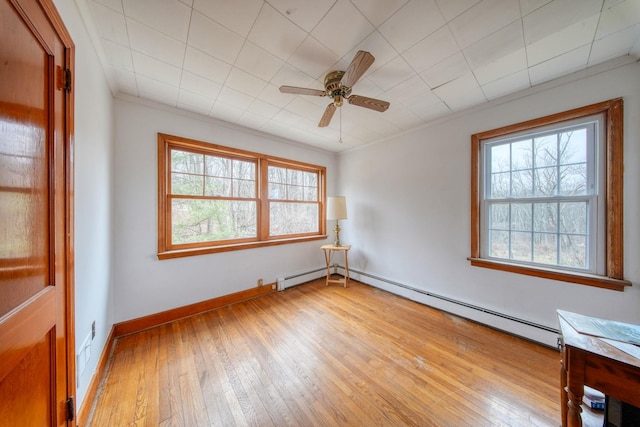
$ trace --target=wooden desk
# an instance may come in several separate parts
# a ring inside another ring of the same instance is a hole
[[[585,384],[605,394],[635,406],[640,406],[640,359],[609,344],[603,338],[581,332],[583,328],[579,325],[585,320],[594,319],[573,313],[558,310],[558,314],[562,343],[561,394],[561,405],[562,427],[569,427],[582,426],[581,407]]]
[[[344,246],[335,246],[330,244],[321,246],[321,248],[324,252],[327,270],[326,283],[326,287],[331,283],[340,283],[347,287],[347,283],[349,279],[348,250],[349,251],[351,247],[350,245]],[[340,252],[344,252],[345,268],[345,276],[341,279],[331,279],[331,273],[330,269],[331,265],[331,259],[334,252]]]

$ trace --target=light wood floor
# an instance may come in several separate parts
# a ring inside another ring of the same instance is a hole
[[[552,349],[505,334],[355,282],[347,289],[336,286],[325,287],[323,279],[280,292],[206,313],[119,339],[101,386],[91,426],[309,426],[558,426],[560,422],[559,393],[559,353]]]

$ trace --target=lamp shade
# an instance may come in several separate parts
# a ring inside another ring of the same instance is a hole
[[[336,220],[347,219],[346,200],[345,196],[338,196],[334,197],[327,197],[327,220]]]

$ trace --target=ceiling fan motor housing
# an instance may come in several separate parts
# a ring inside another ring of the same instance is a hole
[[[334,102],[333,101],[334,106],[339,107],[343,105],[343,100],[351,94],[351,88],[341,85],[341,80],[345,72],[343,71],[334,71],[329,73],[325,77],[324,84],[327,96],[333,98]]]

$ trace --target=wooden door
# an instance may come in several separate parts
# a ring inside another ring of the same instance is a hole
[[[50,0],[0,0],[0,426],[71,426],[69,419],[73,413],[68,402],[75,392],[75,376],[73,328],[72,260],[71,149],[72,103],[65,72],[72,64],[72,44]]]

